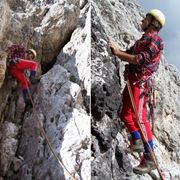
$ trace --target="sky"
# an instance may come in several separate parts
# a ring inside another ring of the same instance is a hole
[[[165,14],[166,18],[166,23],[163,29],[159,33],[161,38],[163,39],[165,47],[164,48],[165,56],[169,64],[172,64],[176,66],[180,73],[180,1],[178,0],[139,0],[139,3],[146,13],[150,10],[153,9],[158,9],[162,11]]]

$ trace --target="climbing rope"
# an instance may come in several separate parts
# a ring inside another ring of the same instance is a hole
[[[32,99],[32,96],[29,90],[29,97],[32,105],[33,113],[36,117],[38,121],[39,126],[41,133],[43,136],[48,146],[54,157],[58,163],[65,171],[67,173],[71,180],[76,180],[66,167],[62,161],[57,155],[54,150],[49,140],[49,138],[48,138],[46,133],[38,117],[35,109],[34,103]]]
[[[131,101],[133,109],[134,112],[137,120],[138,125],[144,139],[146,144],[147,144],[148,150],[149,150],[152,161],[154,162],[157,170],[159,174],[161,179],[164,180],[164,178],[162,172],[159,167],[159,165],[156,160],[155,155],[150,146],[144,132],[141,124],[139,118],[135,104],[134,98],[132,92],[132,91],[129,80],[127,80],[127,86]]]

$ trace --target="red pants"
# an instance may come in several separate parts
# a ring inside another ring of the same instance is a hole
[[[17,80],[19,81],[22,87],[22,89],[27,89],[29,87],[29,83],[25,75],[24,74],[24,70],[28,70],[27,69],[32,71],[36,71],[38,67],[38,63],[30,60],[27,60],[21,59],[19,62],[14,65],[10,65],[9,70],[10,74]]]
[[[139,83],[133,84],[133,83],[138,81],[131,77],[129,79],[135,103],[136,108],[138,113],[139,119],[141,123],[144,133],[149,141],[152,140],[152,134],[149,122],[147,121],[146,112],[146,95],[143,94],[144,90],[147,92],[146,82],[145,84],[141,84]],[[122,102],[123,100],[123,106],[120,116],[121,119],[125,124],[130,133],[137,131],[141,134],[141,137],[143,137],[139,129],[134,111],[133,110],[132,104],[130,98],[127,86],[126,86],[123,93],[123,97]],[[142,139],[144,142],[143,138]]]

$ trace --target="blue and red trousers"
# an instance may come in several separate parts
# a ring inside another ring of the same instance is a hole
[[[132,91],[132,94],[134,98],[134,102],[137,110],[139,119],[142,126],[142,128],[147,139],[150,143],[151,145],[152,139],[152,133],[149,121],[147,119],[147,114],[146,101],[148,89],[147,87],[147,83],[142,83],[138,82],[137,78],[130,75],[129,80]],[[135,115],[131,101],[128,90],[127,85],[126,86],[123,92],[123,97],[122,101],[123,105],[120,115],[119,113],[120,118],[124,123],[128,130],[133,136],[133,137],[137,138],[137,139],[141,137],[142,141],[145,142],[145,140],[144,140],[141,132],[138,125],[136,115]],[[141,134],[140,135],[139,137],[137,133]]]

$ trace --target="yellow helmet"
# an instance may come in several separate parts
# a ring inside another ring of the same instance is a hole
[[[29,49],[25,52],[29,53],[28,52],[32,53],[34,57],[33,56],[33,60],[37,55],[36,51],[33,49]]]
[[[153,16],[160,24],[162,27],[164,26],[165,22],[165,16],[161,11],[157,9],[154,9],[150,11],[146,14],[148,15],[149,14]]]

